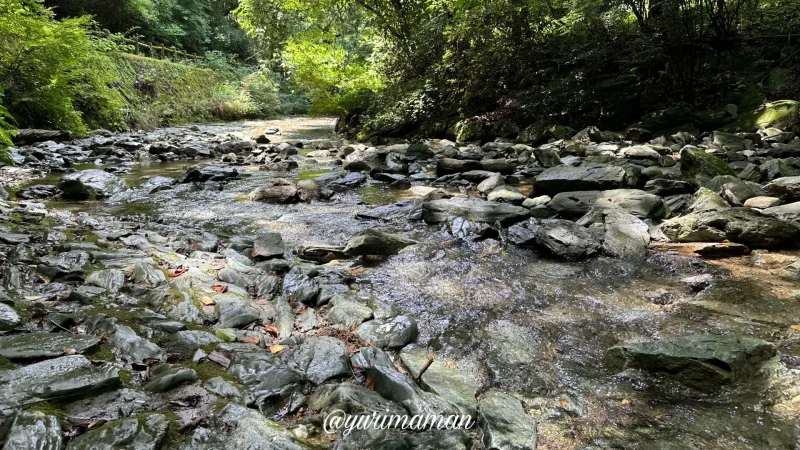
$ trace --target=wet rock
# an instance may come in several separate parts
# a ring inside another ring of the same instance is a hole
[[[585,228],[570,221],[558,219],[546,219],[540,222],[530,222],[527,227],[530,231],[532,239],[523,241],[517,245],[533,247],[554,256],[567,259],[579,259],[595,255],[600,251],[600,244],[590,232]],[[516,240],[521,241],[521,237]]]
[[[422,388],[439,396],[462,409],[463,413],[475,417],[477,405],[476,396],[478,381],[472,372],[449,367],[439,359],[434,357],[433,363],[428,366],[420,379]],[[428,362],[427,354],[422,348],[400,353],[400,358],[412,377],[417,378]]]
[[[589,165],[578,167],[558,166],[546,170],[536,177],[534,192],[538,195],[554,195],[562,192],[581,191],[599,191],[626,187],[626,172],[622,167],[607,165]]]
[[[651,243],[650,248],[655,251],[659,251],[674,252],[682,254],[695,255],[708,258],[727,257],[745,255],[750,253],[749,248],[743,244],[729,243]]]
[[[486,198],[490,201],[517,205],[521,205],[526,200],[527,196],[512,186],[500,186],[490,192]]]
[[[82,355],[71,355],[45,361],[10,370],[0,371],[0,411],[18,407],[24,404],[51,399],[84,398],[117,387],[120,383],[118,369],[111,365],[105,363],[96,365],[92,363]]]
[[[19,411],[6,421],[3,425],[5,438],[3,448],[7,450],[63,450],[63,440],[61,428],[57,417],[35,412]]]
[[[168,419],[163,414],[151,414],[142,419],[136,418],[128,418],[112,422],[77,437],[70,442],[67,448],[69,450],[158,450],[167,432],[169,425]]]
[[[656,195],[663,197],[682,194],[690,194],[696,192],[697,186],[693,183],[684,181],[659,178],[659,179],[650,180],[645,184],[644,191]]]
[[[492,191],[496,188],[505,184],[503,175],[499,173],[495,173],[490,176],[482,181],[478,184],[477,189],[481,194],[486,194]]]
[[[63,176],[59,184],[59,188],[62,192],[62,197],[66,199],[77,200],[88,200],[108,198],[126,188],[125,182],[117,176],[101,170],[93,169],[68,174]]]
[[[122,359],[130,363],[139,365],[152,360],[164,360],[165,356],[163,350],[157,345],[144,338],[138,336],[132,328],[124,325],[117,325],[114,333],[109,339],[109,345],[119,350]]]
[[[240,328],[250,324],[259,319],[258,311],[251,307],[248,300],[240,298],[217,298],[215,308],[218,315],[218,328]]]
[[[367,306],[357,302],[349,300],[344,295],[337,295],[332,298],[330,302],[333,306],[328,312],[327,319],[332,323],[345,326],[349,329],[359,325],[373,316],[373,311]]]
[[[15,245],[24,244],[30,242],[30,236],[24,234],[4,233],[0,232],[0,243],[11,245]]]
[[[333,337],[322,336],[307,338],[293,354],[293,362],[297,370],[304,373],[307,379],[318,385],[327,380],[350,374],[350,363],[347,350],[343,342]]]
[[[211,333],[199,330],[185,330],[176,332],[167,347],[171,351],[187,358],[199,348],[207,346],[211,344],[217,344],[223,342],[217,337]]]
[[[598,226],[603,226],[603,239],[602,250],[606,255],[634,260],[643,259],[647,254],[650,241],[650,234],[648,225],[636,217],[622,210],[609,208],[590,211],[585,217],[578,221],[578,225],[587,226],[591,225]]]
[[[776,178],[764,187],[764,190],[767,195],[780,198],[784,203],[800,201],[800,176]]]
[[[496,390],[490,390],[482,396],[479,406],[479,425],[483,432],[483,448],[501,450],[535,450],[537,445],[536,424],[532,418],[527,415],[520,401],[509,395]]]
[[[143,262],[137,262],[134,266],[133,279],[134,283],[142,285],[157,287],[166,282],[166,276],[162,270],[150,264]]]
[[[264,259],[279,258],[283,256],[285,249],[283,239],[280,233],[266,233],[258,236],[253,243],[252,257],[255,259]]]
[[[92,336],[64,333],[48,333],[36,332],[32,333],[7,336],[0,336],[0,356],[11,360],[51,358],[74,353],[82,354],[100,344],[100,340]]]
[[[212,421],[212,429],[202,427],[195,430],[183,450],[192,450],[245,449],[252,450],[303,450],[308,447],[299,444],[284,430],[276,423],[269,420],[257,411],[234,403],[228,403],[217,415]]]
[[[144,392],[125,388],[107,392],[90,398],[74,401],[63,406],[65,417],[70,423],[78,425],[86,425],[98,421],[111,421],[121,418],[129,417],[143,411],[147,408],[150,398]]]
[[[301,266],[296,266],[284,277],[283,284],[283,295],[287,300],[314,305],[316,304],[319,298],[321,290],[318,280],[315,279],[316,273],[304,273]]]
[[[238,176],[238,172],[236,168],[228,166],[205,165],[207,166],[195,167],[189,169],[181,175],[176,178],[176,182],[180,184],[189,183],[223,182],[227,181]]]
[[[723,183],[721,191],[721,196],[733,206],[742,206],[748,199],[765,195],[765,191],[759,184],[747,181],[739,180]]]
[[[390,366],[378,366],[370,369],[366,372],[367,376],[373,379],[374,390],[384,398],[400,405],[407,409],[411,415],[442,414],[459,414],[458,408],[445,400],[431,393],[422,391],[413,381]]]
[[[686,147],[680,152],[681,162],[681,173],[684,180],[690,182],[700,185],[704,184],[713,178],[720,175],[736,175],[734,171],[721,159],[707,153],[703,150],[694,148]]]
[[[344,253],[350,256],[357,256],[374,255],[387,256],[396,254],[401,250],[406,247],[417,244],[417,242],[409,239],[372,229],[366,229],[356,234],[349,239],[347,245],[344,250]]]
[[[473,222],[490,223],[500,222],[504,224],[511,224],[523,220],[529,216],[529,210],[523,207],[496,202],[491,202],[473,198],[454,198],[429,201],[422,204],[422,217],[425,222],[432,223],[440,223],[454,217],[459,217]]]
[[[414,341],[418,334],[418,329],[416,321],[412,317],[400,315],[390,321],[385,322],[377,320],[373,320],[362,324],[355,331],[361,338],[379,348],[397,348],[402,347]]]
[[[661,229],[668,238],[677,242],[719,242],[727,240],[743,244],[751,248],[785,248],[789,243],[796,242],[800,235],[800,227],[792,223],[765,215],[749,208],[731,208],[723,210],[693,213],[679,218],[671,219],[663,223]]]
[[[800,175],[800,170],[794,169],[785,159],[771,159],[763,162],[758,168],[760,172],[760,180],[754,180],[752,181],[769,182],[782,178],[793,178]]]
[[[340,410],[352,415],[371,414],[375,411],[379,411],[388,415],[404,415],[408,412],[400,406],[383,398],[380,394],[361,386],[347,382],[339,384],[330,384],[321,386],[309,399],[309,408],[316,410],[330,413],[332,411]]]
[[[19,315],[13,307],[0,302],[0,331],[5,331],[10,330],[16,327],[20,324],[21,319]]]
[[[99,287],[116,293],[125,283],[125,277],[123,271],[116,269],[111,269],[109,270],[101,270],[93,273],[86,278],[86,284]]]
[[[558,153],[555,148],[541,147],[533,150],[533,154],[538,163],[543,167],[549,168],[561,165],[562,163]]]
[[[356,217],[360,219],[381,220],[389,222],[396,221],[419,220],[421,217],[421,202],[418,200],[402,200],[395,203],[381,206],[365,211],[357,213]],[[333,258],[337,260],[342,258]],[[323,263],[328,261],[319,261]]]
[[[295,315],[293,310],[287,301],[283,296],[278,296],[272,303],[276,313],[274,320],[274,325],[279,331],[279,338],[284,339],[290,337],[294,329],[295,319]]]
[[[254,396],[257,404],[286,398],[299,389],[302,384],[301,375],[283,362],[279,356],[257,352],[252,353],[244,352],[235,352],[232,356],[232,364],[228,371],[233,376],[237,377],[241,383],[249,388]]]
[[[690,335],[649,342],[616,346],[609,349],[606,353],[604,362],[607,368],[615,373],[631,368],[666,374],[687,385],[706,391],[712,391],[721,385],[739,381],[758,372],[762,364],[776,355],[777,351],[773,345],[760,339],[731,335]]]
[[[214,377],[209,379],[203,383],[203,388],[209,392],[220,397],[237,400],[241,400],[243,396],[239,389],[230,383],[219,377]]]
[[[249,193],[249,197],[251,201],[276,204],[281,204],[296,203],[300,201],[301,197],[301,191],[289,180],[279,178],[272,181],[268,186],[258,188]]]
[[[661,197],[640,190],[630,189],[615,189],[617,190],[596,191],[562,192],[556,196],[546,205],[562,217],[575,218],[583,216],[593,208],[611,208],[616,209],[620,208],[641,219],[649,218],[654,219],[661,219],[667,215],[668,209]]]
[[[151,378],[142,388],[144,391],[157,393],[164,392],[172,389],[185,383],[190,383],[197,380],[198,376],[195,370],[178,366],[173,367],[163,366],[158,369],[154,370],[154,374]]]
[[[363,184],[367,181],[366,175],[356,172],[351,172],[343,177],[338,178],[330,182],[321,185],[326,188],[339,193],[353,189]]]
[[[15,193],[16,198],[28,200],[53,198],[61,193],[60,189],[56,186],[48,185],[36,185],[20,190]]]

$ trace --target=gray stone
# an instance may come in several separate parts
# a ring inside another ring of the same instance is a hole
[[[280,356],[259,352],[233,352],[232,357],[232,364],[228,371],[233,376],[237,377],[241,383],[251,390],[257,404],[279,400],[287,397],[298,390],[302,384],[302,376],[281,360]]]
[[[386,256],[396,254],[405,247],[416,244],[418,242],[409,239],[372,229],[366,229],[356,234],[349,239],[346,247],[344,253],[351,256],[358,256],[375,255]]]
[[[274,180],[264,187],[260,187],[250,192],[248,197],[251,201],[275,204],[283,204],[296,203],[300,201],[301,191],[299,191],[295,185],[288,180],[279,178]]]
[[[764,190],[767,195],[780,198],[784,202],[791,202],[800,201],[800,176],[795,176],[793,177],[786,177],[774,179],[764,187]]]
[[[744,206],[750,208],[760,209],[764,209],[773,207],[778,206],[782,203],[780,198],[775,197],[760,196],[758,197],[753,197],[744,202]]]
[[[462,409],[463,413],[475,417],[477,405],[476,395],[478,386],[478,380],[472,372],[449,367],[438,358],[434,357],[432,364],[430,364],[422,375],[420,386],[425,390],[439,396]],[[400,354],[400,358],[412,377],[418,378],[423,368],[427,365],[428,359],[426,353],[423,349],[414,349],[409,351],[405,351]]]
[[[617,189],[626,187],[626,171],[622,167],[607,165],[593,165],[577,167],[557,166],[546,170],[536,177],[534,192],[538,195],[553,195],[563,192]]]
[[[116,293],[125,283],[125,277],[123,271],[116,269],[108,269],[106,270],[101,270],[93,273],[86,278],[86,284],[99,287]]]
[[[500,222],[504,224],[510,224],[523,220],[529,216],[529,210],[523,207],[496,202],[490,202],[475,198],[452,198],[424,202],[422,209],[422,217],[425,222],[432,223],[438,223],[446,221],[454,217],[460,217],[473,222],[490,223]]]
[[[635,146],[627,147],[620,150],[620,154],[623,158],[634,159],[647,159],[657,161],[662,157],[657,151],[650,147],[645,145],[637,145]]]
[[[264,450],[304,450],[308,448],[298,443],[278,424],[266,418],[256,410],[233,403],[229,403],[217,415],[212,421],[213,429],[203,428],[198,428],[191,437],[188,444],[181,450],[208,450],[231,449]]]
[[[477,189],[480,193],[485,194],[489,193],[496,188],[505,184],[504,178],[502,174],[498,173],[494,173],[489,177],[485,179],[478,184]]]
[[[186,358],[192,355],[198,348],[213,344],[217,344],[223,342],[217,337],[211,333],[199,330],[183,330],[174,334],[168,345],[170,351],[177,353]]]
[[[162,270],[150,264],[143,262],[137,262],[134,267],[133,278],[134,283],[149,286],[156,287],[166,282],[166,276]]]
[[[579,259],[595,255],[600,249],[600,245],[592,234],[585,228],[570,221],[558,219],[546,219],[538,223],[529,223],[528,228],[533,232],[533,240],[520,245],[532,246],[548,254],[565,259]]]
[[[793,178],[800,175],[800,170],[794,169],[785,159],[773,159],[765,161],[759,166],[760,176],[760,180],[752,180],[755,181],[759,181],[763,183],[770,182],[782,178]]]
[[[229,298],[219,299],[215,299],[215,308],[219,317],[218,324],[218,328],[238,328],[243,327],[259,319],[258,311],[251,307],[248,300],[241,298]]]
[[[337,295],[332,298],[330,302],[333,306],[328,313],[327,320],[335,324],[342,325],[348,328],[356,327],[373,316],[373,311],[367,306],[357,302],[349,300],[344,295]]]
[[[537,445],[536,424],[532,418],[527,415],[520,401],[509,395],[496,390],[490,390],[483,394],[479,406],[479,424],[483,432],[483,444],[485,449],[502,450],[535,450]]]
[[[0,411],[18,407],[24,404],[54,399],[84,398],[119,386],[120,382],[117,368],[110,364],[93,364],[82,355],[70,355],[48,360],[10,370],[0,371]]]
[[[82,354],[91,349],[100,343],[99,339],[92,336],[64,333],[50,333],[37,332],[33,333],[5,336],[0,336],[0,357],[14,360],[51,358],[74,353]]]
[[[7,450],[60,450],[64,448],[61,428],[57,417],[35,412],[19,411],[10,418],[3,425],[5,437],[3,448]]]
[[[677,242],[720,242],[726,240],[743,244],[751,248],[772,248],[781,249],[798,242],[800,235],[800,227],[792,223],[768,216],[749,208],[730,208],[724,210],[699,212],[666,221],[661,228],[665,235],[670,239]]]
[[[67,450],[158,450],[167,432],[169,425],[168,419],[163,414],[150,414],[141,420],[137,418],[127,418],[108,423],[99,428],[90,431],[73,439],[68,445]]]
[[[636,217],[618,209],[603,209],[591,212],[587,215],[597,214],[598,216],[596,220],[604,225],[603,241],[602,250],[606,255],[634,260],[643,259],[647,254],[650,241],[650,233],[648,225]],[[578,223],[583,225],[584,218]]]
[[[156,372],[146,384],[142,388],[144,391],[157,393],[164,392],[172,389],[185,383],[189,383],[198,380],[197,372],[191,369],[178,366],[172,367],[168,367],[164,366],[161,370]]]
[[[743,206],[748,199],[765,195],[765,192],[761,185],[752,182],[740,180],[733,181],[723,184],[720,195],[732,206]]]
[[[120,350],[120,353],[123,359],[133,364],[141,364],[149,360],[164,360],[165,356],[163,350],[157,345],[144,338],[138,336],[132,328],[123,325],[121,326],[117,325],[114,333],[109,339],[109,345]]]
[[[283,240],[280,233],[266,233],[260,235],[254,240],[252,254],[253,259],[264,259],[279,258],[283,256],[285,250]]]
[[[692,182],[698,185],[703,185],[714,177],[721,175],[736,175],[734,171],[721,159],[707,153],[703,150],[695,148],[687,147],[680,152],[681,172],[682,176],[685,181]]]
[[[702,186],[695,194],[689,207],[690,212],[695,212],[720,210],[730,208],[730,204],[721,197],[709,189]]]
[[[438,176],[461,173],[476,170],[484,170],[484,166],[479,161],[471,160],[464,160],[448,158],[442,158],[437,161],[436,174]]]
[[[757,373],[763,363],[777,355],[776,347],[763,340],[744,336],[726,335],[701,335],[684,336],[643,343],[616,346],[609,349],[605,356],[605,366],[614,373],[631,368],[666,374],[690,386],[703,390],[710,391],[722,385],[738,381]]]
[[[405,346],[415,340],[418,334],[418,329],[416,321],[412,317],[400,315],[388,322],[374,320],[361,324],[355,331],[361,338],[379,348],[397,348]]]
[[[800,222],[800,201],[788,204],[769,208],[762,210],[763,214],[780,219],[791,221]]]
[[[63,176],[59,184],[59,188],[62,192],[62,197],[66,199],[77,200],[84,200],[101,199],[109,197],[125,189],[126,185],[124,181],[117,176],[102,170],[91,169],[68,174]]]
[[[555,149],[546,147],[541,147],[533,150],[533,154],[536,160],[542,167],[549,168],[555,167],[561,165],[562,163],[557,151]]]
[[[376,392],[361,386],[346,382],[339,384],[329,384],[321,386],[309,399],[309,408],[328,413],[339,410],[351,415],[371,414],[377,411],[390,415],[406,415],[407,411],[400,406],[384,398]]]
[[[10,330],[16,327],[20,324],[21,319],[19,315],[14,308],[4,303],[0,302],[0,331],[5,331]]]
[[[647,181],[643,190],[649,193],[663,197],[682,194],[689,194],[694,193],[697,188],[696,184],[684,181],[659,178]]]
[[[305,373],[306,378],[316,385],[330,379],[350,374],[350,363],[347,350],[343,342],[333,337],[322,336],[307,338],[300,346],[292,356],[295,365],[298,371]]]
[[[172,178],[161,176],[156,176],[151,178],[138,188],[148,194],[153,194],[162,191],[170,189],[177,184],[176,180]]]
[[[563,192],[555,196],[547,206],[563,217],[572,218],[581,217],[593,208],[621,208],[639,218],[663,219],[669,211],[661,197],[634,189],[616,189],[604,191],[591,191]]]

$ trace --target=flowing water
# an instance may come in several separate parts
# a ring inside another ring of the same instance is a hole
[[[418,240],[422,244],[373,265],[358,278],[357,287],[415,317],[421,329],[418,345],[442,355],[455,366],[478,374],[482,389],[496,387],[516,393],[537,420],[541,448],[800,448],[800,339],[791,326],[800,323],[800,287],[780,270],[781,262],[798,255],[764,253],[713,261],[656,252],[639,264],[604,258],[580,262],[559,262],[491,240],[471,242],[456,240],[439,228],[411,222],[386,223],[357,219],[356,213],[409,196],[408,192],[387,189],[383,183],[372,183],[323,203],[276,205],[249,202],[247,193],[281,174],[259,171],[258,166],[241,166],[242,180],[226,185],[223,191],[199,190],[187,184],[143,198],[106,202],[51,202],[51,207],[107,215],[141,215],[143,220],[156,220],[199,227],[225,235],[249,235],[263,230],[280,231],[289,249],[305,243],[345,244],[349,236],[365,228],[378,228]],[[634,371],[611,375],[602,367],[605,350],[614,345],[697,333],[738,333],[762,338],[778,345],[781,354],[756,381],[711,395],[701,394],[676,383]],[[279,127],[283,134],[275,140],[332,137],[332,121],[293,120],[205,127],[215,132],[252,133],[254,128]],[[155,175],[175,177],[193,163],[133,165],[124,177],[132,187]],[[290,176],[296,181],[341,169],[331,160],[309,160]],[[714,276],[713,286],[698,294],[691,290],[685,278],[704,274]],[[57,173],[36,183],[56,183]]]

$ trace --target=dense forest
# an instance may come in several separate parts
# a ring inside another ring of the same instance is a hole
[[[3,0],[0,21],[0,84],[4,90],[5,130],[9,124],[66,129],[150,127],[162,123],[221,118],[263,117],[307,112],[340,117],[340,128],[362,137],[373,135],[396,136],[418,134],[478,140],[529,134],[557,123],[579,127],[591,124],[616,131],[637,124],[647,128],[668,129],[681,126],[702,130],[715,129],[735,120],[730,108],[748,112],[767,100],[795,97],[800,89],[798,78],[800,7],[795,1],[737,0],[572,0],[568,1],[516,0],[125,0],[111,3],[94,0]],[[142,111],[153,99],[134,101],[136,94],[149,95],[160,74],[135,67],[119,55],[139,53],[148,56],[163,53],[189,56],[191,63],[215,71],[214,89],[180,103],[169,97]]]

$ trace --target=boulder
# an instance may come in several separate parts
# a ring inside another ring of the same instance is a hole
[[[525,247],[532,247],[554,256],[566,259],[579,259],[596,255],[600,249],[600,244],[586,228],[570,221],[558,219],[546,219],[540,222],[533,221],[509,228],[509,240],[514,244]]]
[[[283,429],[280,425],[268,419],[257,410],[232,402],[227,404],[213,419],[210,424],[214,428],[198,428],[190,439],[191,444],[187,447],[196,450],[241,449],[256,450],[306,450],[308,446],[297,443],[287,430]]]
[[[578,225],[600,227],[602,226],[603,233],[602,246],[603,253],[610,256],[633,260],[643,259],[647,254],[650,241],[650,233],[648,225],[638,218],[618,208],[603,208],[592,210],[577,222]]]
[[[762,210],[763,214],[780,219],[790,221],[800,222],[800,201],[788,204],[769,208]]]
[[[449,158],[442,158],[437,161],[436,170],[436,175],[439,176],[461,173],[476,170],[483,170],[486,168],[478,161],[465,159],[465,160]]]
[[[721,385],[739,381],[757,373],[763,363],[777,355],[775,346],[763,340],[744,336],[726,335],[705,335],[701,334],[670,338],[649,342],[616,346],[611,348],[606,352],[604,363],[609,370],[615,373],[631,368],[668,375],[689,386],[706,391],[713,391]]]
[[[413,378],[419,378],[421,387],[426,391],[438,395],[453,404],[461,408],[464,413],[475,417],[477,402],[475,398],[478,387],[478,381],[475,375],[470,371],[462,370],[448,365],[439,358],[434,358],[432,363],[428,364],[427,351],[418,348],[400,353],[400,359]],[[423,367],[427,369],[422,372]]]
[[[274,180],[265,187],[258,188],[249,193],[249,197],[251,201],[278,204],[298,203],[301,198],[301,192],[293,183],[288,180],[279,178]]]
[[[280,233],[269,232],[259,235],[254,241],[251,255],[253,259],[265,259],[280,258],[283,256],[285,249],[283,239]]]
[[[489,193],[487,197],[488,201],[494,202],[507,203],[517,205],[521,205],[526,200],[527,196],[514,187],[505,185],[496,188]]]
[[[702,187],[694,195],[691,205],[689,206],[689,210],[693,212],[708,211],[730,208],[730,204],[710,189]]]
[[[479,406],[479,425],[483,433],[483,448],[497,450],[535,450],[537,446],[536,422],[527,414],[520,401],[508,394],[495,390],[490,390],[483,394]]]
[[[494,173],[489,177],[480,182],[477,187],[478,191],[483,194],[487,194],[496,188],[505,184],[504,178],[502,174],[498,173]]]
[[[558,194],[546,205],[562,217],[577,218],[582,216],[594,208],[621,208],[633,215],[642,219],[649,218],[657,220],[666,217],[669,211],[665,203],[661,197],[640,190],[630,189],[617,189],[605,191],[590,191],[564,192]]]
[[[645,192],[663,197],[682,194],[689,194],[694,193],[697,189],[697,185],[685,181],[660,178],[647,181],[644,187]]]
[[[4,444],[4,450],[63,450],[63,437],[58,418],[52,415],[46,415],[40,412],[18,411],[3,424]]]
[[[791,202],[800,201],[800,176],[793,176],[774,179],[764,187],[764,192],[771,197],[778,197],[784,202]]]
[[[728,182],[723,184],[720,194],[731,206],[743,206],[748,199],[755,197],[764,196],[765,192],[761,185],[753,182],[739,180]]]
[[[749,208],[730,208],[722,210],[692,213],[682,217],[668,220],[662,225],[661,229],[668,238],[677,242],[720,242],[727,240],[746,245],[751,248],[781,249],[797,243],[800,236],[800,226],[792,223],[768,216]]]
[[[372,255],[387,256],[396,254],[405,247],[417,244],[417,242],[412,240],[373,229],[367,229],[358,233],[350,238],[344,250],[345,254],[351,256],[361,256]]]
[[[18,146],[34,144],[34,143],[50,141],[57,141],[55,142],[71,139],[72,135],[70,132],[61,130],[28,129],[27,129],[18,129],[12,137],[13,143]]]
[[[24,189],[16,191],[15,196],[18,199],[32,200],[39,199],[47,199],[55,197],[61,193],[60,189],[56,186],[48,185],[35,185]]]
[[[94,272],[86,278],[86,284],[99,287],[116,293],[125,283],[125,275],[120,269],[108,269]]]
[[[536,177],[534,188],[535,195],[553,195],[563,192],[617,189],[626,187],[626,172],[624,168],[616,166],[593,164],[579,167],[558,166],[546,170]]]
[[[0,331],[6,331],[14,328],[20,324],[21,320],[20,316],[13,307],[0,302]]]
[[[400,348],[414,341],[418,335],[418,327],[416,322],[412,317],[401,315],[390,321],[386,321],[374,320],[363,323],[356,330],[356,334],[364,340],[381,349],[388,348]]]
[[[127,450],[155,450],[160,448],[169,427],[169,421],[163,414],[152,414],[137,418],[127,418],[108,423],[74,438],[67,448],[71,450],[97,450],[104,449]]]
[[[297,370],[305,374],[306,378],[313,383],[318,385],[330,379],[351,374],[348,352],[344,343],[336,338],[325,336],[307,338],[292,356],[294,364]]]
[[[93,336],[64,333],[55,333],[36,332],[32,333],[4,336],[0,336],[0,357],[12,360],[40,359],[57,357],[66,354],[82,354],[98,345],[101,341]]]
[[[729,175],[736,176],[735,172],[721,159],[707,153],[703,150],[689,147],[685,147],[680,153],[681,174],[685,181],[692,182],[699,185],[703,185],[714,177],[721,175]]]
[[[555,167],[561,165],[562,163],[558,153],[556,149],[547,147],[541,147],[533,150],[533,154],[536,160],[542,167],[549,168]]]
[[[91,200],[107,198],[125,189],[126,185],[124,181],[117,176],[102,170],[92,169],[77,172],[65,175],[61,179],[59,186],[63,198],[71,200]]]
[[[500,222],[504,224],[514,223],[523,220],[529,216],[529,210],[523,207],[496,202],[490,202],[475,198],[451,198],[424,202],[422,206],[422,217],[425,222],[432,223],[440,223],[455,217],[460,217],[473,222],[490,223]]]

